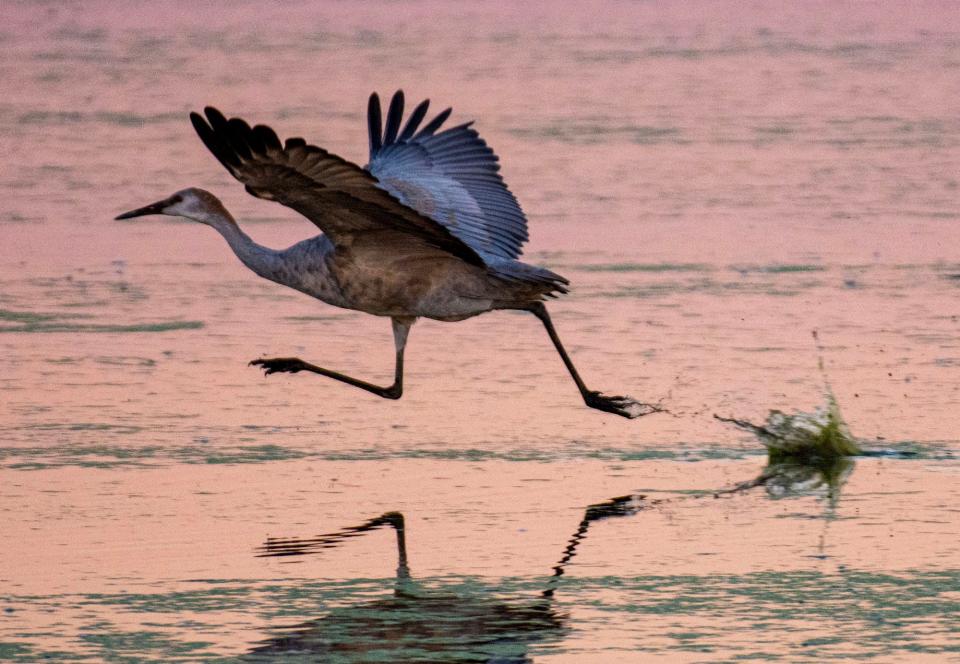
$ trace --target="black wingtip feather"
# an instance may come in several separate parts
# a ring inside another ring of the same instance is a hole
[[[199,114],[195,112],[192,112],[188,115],[196,132],[206,146],[207,142],[205,136],[212,132],[205,119]]]
[[[226,125],[229,130],[229,134],[225,136],[231,148],[243,159],[251,159],[251,152],[247,144],[246,139],[250,132],[250,127],[245,121],[239,118],[231,118]]]
[[[433,135],[446,120],[452,112],[452,108],[447,108],[439,114],[432,120],[417,134],[417,138],[425,137]]]
[[[368,104],[368,127],[371,159],[382,148],[382,124],[381,107],[379,97],[375,91],[370,97]]]
[[[204,107],[204,112],[211,127],[216,131],[218,131],[227,126],[227,121],[224,115],[217,109],[211,106]]]
[[[404,106],[404,94],[402,90],[398,90],[394,95],[389,106],[383,140],[383,145],[388,146],[394,143],[397,137],[400,127]]]
[[[407,122],[403,130],[397,139],[397,142],[403,142],[407,141],[413,137],[419,125],[425,116],[429,106],[430,100],[425,98],[414,110],[409,117]]]
[[[243,143],[242,138],[239,142],[234,140],[234,130],[226,118],[217,108],[207,106],[204,110],[218,148],[219,149],[215,149],[208,144],[212,151],[223,161],[223,157],[229,153],[229,157],[232,163],[237,163],[236,149],[232,143],[237,142]]]
[[[191,113],[190,118],[195,130],[204,144],[217,159],[231,172],[240,164],[239,159],[233,150],[221,140],[217,133],[216,129],[197,113]],[[208,107],[205,111],[209,117],[216,117],[223,119],[223,115],[214,109]]]
[[[263,143],[265,150],[275,150],[279,151],[283,149],[280,141],[274,130],[268,126],[264,125],[257,125],[253,127],[252,133]]]

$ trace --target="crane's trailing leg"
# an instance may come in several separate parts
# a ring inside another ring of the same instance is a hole
[[[403,359],[405,347],[409,331],[416,319],[411,317],[394,317],[392,323],[396,352],[395,377],[394,383],[386,388],[308,363],[298,358],[263,358],[251,361],[249,365],[262,367],[266,375],[283,372],[292,373],[307,371],[323,375],[365,390],[384,398],[391,399],[398,399],[402,396],[403,386]]]
[[[596,391],[589,390],[583,381],[566,351],[555,329],[545,306],[541,301],[529,306],[530,311],[541,320],[570,374],[577,386],[587,406],[600,410],[616,414],[631,419],[657,412],[664,410],[657,405],[641,403],[627,396],[608,396]]]

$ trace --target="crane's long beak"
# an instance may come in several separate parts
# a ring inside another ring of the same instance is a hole
[[[156,214],[162,214],[169,201],[165,200],[123,213],[115,217],[116,220],[121,220],[141,216]]]

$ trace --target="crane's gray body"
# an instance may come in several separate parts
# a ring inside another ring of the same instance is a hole
[[[297,290],[335,306],[388,317],[422,317],[443,321],[457,321],[496,309],[522,308],[542,296],[543,288],[539,281],[523,280],[524,276],[534,276],[542,280],[556,277],[550,271],[512,260],[488,256],[489,264],[485,267],[468,264],[452,256],[437,254],[418,255],[398,254],[386,248],[366,247],[355,250],[336,246],[326,235],[318,235],[279,252],[256,246],[237,253],[242,261],[260,276]]]

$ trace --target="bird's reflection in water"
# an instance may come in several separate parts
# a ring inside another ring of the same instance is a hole
[[[405,518],[398,512],[390,512],[357,526],[311,538],[271,538],[257,550],[262,557],[298,556],[318,553],[370,532],[390,527],[395,532],[398,562],[393,594],[382,599],[334,608],[320,618],[282,629],[283,633],[265,641],[245,656],[244,661],[363,662],[483,662],[489,664],[518,664],[532,661],[529,654],[530,645],[560,641],[566,629],[566,618],[553,604],[559,581],[593,524],[604,519],[632,515],[641,510],[697,497],[649,499],[640,494],[619,497],[589,506],[539,593],[533,597],[515,598],[494,586],[458,586],[456,592],[437,590],[417,582],[411,575],[406,550]],[[830,459],[772,460],[756,478],[711,493],[714,497],[733,496],[763,487],[772,499],[822,494],[827,503],[817,557],[826,558],[826,529],[834,514],[842,487],[854,468],[854,460],[846,456]]]
[[[483,662],[489,664],[517,664],[530,661],[529,648],[531,644],[558,641],[564,634],[566,617],[554,607],[555,586],[594,522],[608,518],[633,514],[644,505],[642,497],[624,496],[590,506],[564,550],[562,556],[538,596],[517,599],[498,597],[497,587],[459,589],[456,593],[427,588],[412,578],[406,553],[404,517],[398,512],[387,513],[361,525],[308,539],[269,539],[258,551],[260,556],[294,556],[317,553],[374,530],[391,527],[395,532],[399,559],[393,595],[379,600],[335,608],[320,618],[285,629],[283,634],[265,641],[246,656],[246,661],[374,662]]]

